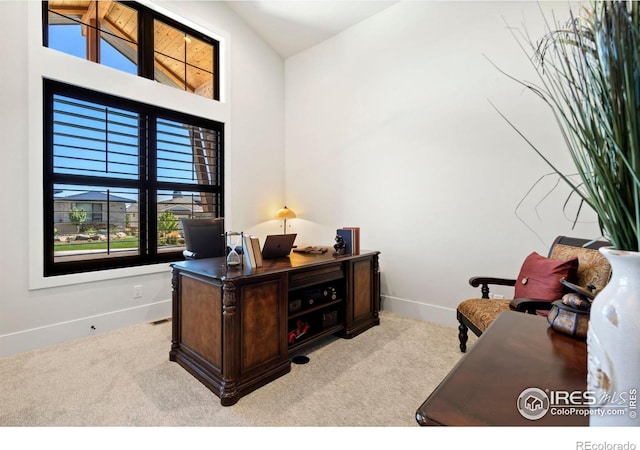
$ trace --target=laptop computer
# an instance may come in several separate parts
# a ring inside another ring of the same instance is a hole
[[[265,241],[262,251],[262,255],[263,259],[270,259],[288,256],[293,246],[297,234],[292,234],[267,235]]]

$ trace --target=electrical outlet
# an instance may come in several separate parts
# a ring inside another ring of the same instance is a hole
[[[137,285],[133,287],[133,297],[136,298],[140,298],[143,296],[142,291],[142,287],[141,285]]]

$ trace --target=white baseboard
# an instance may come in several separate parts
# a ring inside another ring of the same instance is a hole
[[[94,334],[98,334],[124,327],[146,322],[150,322],[170,317],[172,313],[172,300],[157,302],[126,309],[49,325],[0,336],[0,357],[5,357],[89,336]]]
[[[456,313],[455,309],[438,306],[390,296],[381,294],[381,310],[412,318],[418,320],[426,321],[443,325],[457,327],[458,323],[456,317]]]
[[[0,336],[0,357],[5,357],[89,336],[93,334],[98,334],[124,327],[171,317],[171,309],[172,303],[171,299],[136,307],[49,325]],[[389,312],[419,320],[457,327],[457,322],[454,309],[394,297],[382,294],[381,299],[381,310]]]

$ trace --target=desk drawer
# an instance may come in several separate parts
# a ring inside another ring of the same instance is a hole
[[[342,264],[335,264],[333,265],[320,267],[315,269],[307,270],[290,274],[289,283],[289,289],[295,289],[321,283],[337,280],[344,278],[344,270]]]

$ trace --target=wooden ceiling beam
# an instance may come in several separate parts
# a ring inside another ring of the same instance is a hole
[[[68,6],[63,5],[59,6],[49,6],[49,10],[67,16],[82,16],[86,13],[87,9],[83,7],[75,6]]]
[[[95,1],[95,0],[90,2],[84,14],[81,19],[83,24],[97,24],[103,21],[105,17],[113,6],[113,0],[105,0]],[[82,33],[84,37],[86,34],[86,27],[82,26]]]

